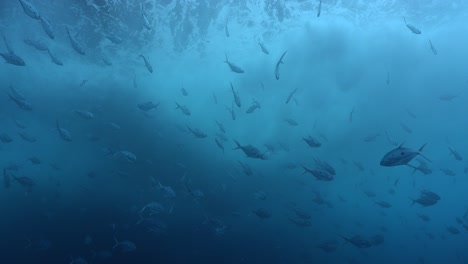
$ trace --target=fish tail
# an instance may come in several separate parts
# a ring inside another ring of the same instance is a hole
[[[416,202],[416,200],[410,197],[408,198],[412,200],[412,202],[411,206],[413,206]]]
[[[229,64],[228,58],[226,52],[225,54],[225,61],[224,62]]]
[[[431,162],[432,162],[431,160],[426,157],[426,156],[422,154],[422,151],[427,144],[426,142],[425,144],[421,146],[422,147],[418,150],[418,154],[428,161]]]
[[[176,102],[174,103],[177,105],[176,109],[181,109],[180,105]]]

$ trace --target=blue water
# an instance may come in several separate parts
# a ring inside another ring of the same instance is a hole
[[[466,249],[468,225],[466,110],[468,80],[465,54],[468,43],[466,28],[468,5],[465,1],[321,1],[155,1],[125,0],[53,1],[0,1],[1,63],[0,151],[3,185],[0,189],[0,259],[5,263],[468,263]],[[390,151],[398,154],[392,162],[381,162]],[[414,155],[400,165],[403,155]]]

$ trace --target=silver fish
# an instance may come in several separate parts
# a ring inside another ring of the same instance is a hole
[[[43,17],[40,18],[43,29],[48,36],[52,39],[56,38],[55,37],[54,31],[51,24],[48,20]]]
[[[426,144],[422,145],[417,151],[412,149],[403,147],[403,143],[401,145],[385,154],[380,163],[381,166],[391,167],[392,166],[407,165],[411,167],[415,167],[408,164],[412,159],[419,155],[426,159],[426,160],[431,161],[421,153],[424,148]]]
[[[144,62],[146,67],[150,73],[153,73],[153,69],[152,66],[147,58],[143,55],[138,55],[143,58]]]
[[[63,62],[53,53],[48,49],[49,50],[47,50],[50,57],[53,63],[60,66],[63,66]]]
[[[405,16],[404,18],[403,16],[404,20],[404,21],[406,25],[410,30],[412,33],[417,34],[421,34],[422,32],[418,29],[412,25],[407,23],[406,20]]]
[[[13,65],[20,66],[26,66],[26,64],[22,58],[17,55],[13,53],[0,53],[0,56],[3,57],[6,62]]]
[[[279,68],[280,64],[284,64],[282,60],[283,60],[284,57],[287,52],[287,49],[282,55],[278,61],[275,68],[275,76],[278,81],[280,77],[280,75]]]
[[[433,52],[434,55],[437,55],[438,53],[438,52],[433,45],[430,39],[429,41],[430,47],[432,52]]]
[[[31,17],[31,18],[39,20],[41,17],[37,9],[29,2],[25,0],[19,0],[20,3],[23,9],[24,13]]]
[[[234,100],[236,104],[240,109],[241,106],[241,102],[237,92],[235,91],[233,87],[232,82],[230,82],[231,88],[234,98]]]
[[[239,73],[244,73],[244,70],[238,66],[231,62],[230,63],[227,56],[225,53],[226,60],[223,62],[227,63],[230,68],[232,72]]]
[[[66,27],[67,34],[70,40],[71,46],[72,44],[73,49],[81,55],[85,55],[85,51],[81,44],[71,35],[67,26]]]

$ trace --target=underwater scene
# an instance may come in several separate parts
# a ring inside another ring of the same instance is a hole
[[[332,0],[0,0],[0,171],[0,253],[1,263],[287,263],[354,263],[468,263],[468,103],[468,1]]]

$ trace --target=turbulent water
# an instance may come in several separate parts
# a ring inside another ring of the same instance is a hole
[[[272,0],[204,1],[162,0],[156,1],[124,0],[50,1],[0,1],[1,102],[0,107],[0,164],[4,183],[0,191],[1,263],[468,263],[466,244],[468,237],[468,181],[466,108],[468,79],[465,56],[468,43],[466,28],[468,5],[467,1],[404,1]]]

